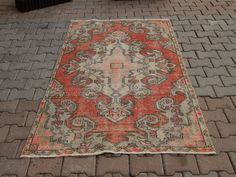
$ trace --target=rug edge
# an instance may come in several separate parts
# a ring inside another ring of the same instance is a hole
[[[190,155],[214,155],[218,153],[216,151],[204,152],[185,152],[181,151],[171,152],[162,151],[158,152],[128,152],[122,151],[124,152],[107,151],[100,151],[102,152],[92,153],[85,153],[81,154],[77,153],[73,154],[68,154],[52,155],[23,155],[25,154],[20,155],[20,158],[45,158],[62,157],[72,157],[74,156],[79,157],[92,156],[97,155],[101,155],[106,153],[116,155],[118,154],[123,155],[135,155],[135,154],[139,155],[143,155],[147,154],[151,155],[168,154],[173,154]]]

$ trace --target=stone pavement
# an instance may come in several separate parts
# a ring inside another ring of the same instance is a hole
[[[76,177],[96,176],[113,177],[129,176],[142,177],[169,176],[182,177],[236,177],[236,0],[126,0],[122,1],[108,0],[76,0],[72,2],[26,13],[18,13],[14,7],[14,0],[0,0],[0,134],[0,176],[37,177],[65,176]],[[116,155],[106,154],[98,156],[79,157],[19,159],[19,156],[35,117],[39,101],[43,96],[59,53],[66,32],[71,19],[92,19],[90,18],[103,19],[128,18],[167,18],[171,20],[183,53],[185,63],[193,84],[199,97],[200,104],[206,118],[208,127],[217,150],[217,155]]]

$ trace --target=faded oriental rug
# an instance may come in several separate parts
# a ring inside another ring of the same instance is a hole
[[[72,21],[67,34],[60,57],[45,96],[41,102],[37,117],[22,153],[22,157],[38,157],[88,155],[100,154],[105,152],[118,153],[204,153],[208,154],[215,153],[207,128],[194,91],[186,72],[176,38],[169,20],[115,20],[111,21],[90,20],[86,21]]]

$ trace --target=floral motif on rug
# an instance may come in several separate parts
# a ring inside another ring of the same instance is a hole
[[[105,152],[120,153],[207,153],[216,153],[211,140],[194,91],[186,72],[176,38],[169,20],[115,20],[111,21],[89,20],[87,21],[72,21],[59,59],[45,96],[41,102],[37,117],[22,153],[22,157],[26,157],[90,155],[100,154]]]

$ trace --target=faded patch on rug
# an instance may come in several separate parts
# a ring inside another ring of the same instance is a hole
[[[22,153],[22,157],[41,157],[60,156],[93,155],[100,154],[105,152],[134,154],[143,153],[200,153],[204,154],[216,153],[211,140],[194,91],[186,72],[176,38],[169,20],[117,20],[109,21],[89,20],[87,21],[74,21],[70,24],[69,31],[66,37],[61,54],[45,96],[41,102],[37,117]]]

